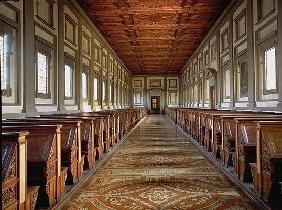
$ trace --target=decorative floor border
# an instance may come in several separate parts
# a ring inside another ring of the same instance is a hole
[[[53,210],[61,209],[69,199],[70,198],[87,182],[88,182],[93,175],[99,170],[100,170],[102,166],[106,163],[108,159],[112,157],[112,156],[117,150],[119,148],[122,146],[128,136],[146,119],[148,115],[144,117],[126,134],[112,147],[110,149],[107,153],[104,153],[101,159],[95,163],[93,169],[84,171],[84,174],[76,185],[67,185],[66,188],[67,188],[63,193],[63,194],[60,200],[52,209]]]
[[[271,208],[264,202],[258,197],[257,193],[252,190],[253,185],[243,182],[237,178],[236,174],[234,173],[234,169],[230,167],[226,168],[222,163],[222,162],[217,159],[216,158],[211,152],[207,152],[203,146],[199,144],[197,140],[193,138],[190,134],[186,133],[180,126],[174,123],[174,121],[167,116],[165,117],[172,123],[173,123],[177,130],[179,130],[201,153],[208,160],[214,165],[223,173],[237,186],[242,190],[244,194],[248,196],[248,198],[252,200],[257,206],[256,207],[261,210],[271,210]],[[247,184],[248,185],[250,186],[248,188]]]

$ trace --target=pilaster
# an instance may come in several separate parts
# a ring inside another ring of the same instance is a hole
[[[234,79],[235,79],[234,75],[235,75],[233,51],[233,15],[234,14],[230,15],[229,22],[228,32],[229,40],[229,60],[230,78],[230,103],[229,107],[232,111],[234,109],[235,105],[235,101],[236,93],[234,87]]]
[[[278,15],[277,19],[278,23],[278,39],[277,48],[278,54],[277,52],[278,68],[278,78],[277,78],[279,82],[278,83],[278,92],[279,96],[278,103],[278,110],[281,111],[282,111],[282,74],[282,1],[280,0],[277,1]]]
[[[254,46],[254,41],[253,22],[253,0],[247,0],[247,7],[246,11],[247,23],[247,53],[248,73],[248,109],[254,109],[256,105],[255,100],[255,78],[255,74],[254,55],[254,51],[255,53]]]
[[[24,11],[23,10],[24,18],[24,27],[23,31],[24,35],[23,39],[24,39],[23,51],[24,53],[24,66],[23,83],[24,88],[25,86],[23,93],[23,108],[22,112],[27,114],[25,115],[30,116],[38,115],[38,114],[35,103],[35,64],[35,38],[34,15],[34,8],[33,1],[31,0],[25,0],[27,1],[23,1],[23,5]]]
[[[58,82],[58,111],[65,112],[66,110],[64,104],[64,100],[65,94],[64,96],[65,84],[65,77],[64,66],[65,62],[64,53],[64,10],[63,8],[64,4],[63,2],[65,1],[58,1]]]
[[[82,19],[83,18],[79,17],[78,30],[78,35],[79,39],[78,44],[78,67],[76,70],[76,75],[75,80],[76,86],[76,102],[78,105],[78,110],[82,111],[83,107],[83,101],[81,91],[82,93],[82,81],[81,83],[82,76],[81,78],[82,72],[82,37]]]

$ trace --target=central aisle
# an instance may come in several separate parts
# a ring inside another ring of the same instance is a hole
[[[112,158],[108,160],[107,164],[98,171],[85,186],[80,189],[67,203],[62,209],[80,209],[84,210],[91,209],[121,209],[119,210],[134,209],[138,210],[147,209],[173,209],[177,210],[184,209],[255,209],[253,204],[222,174],[187,140],[165,116],[157,115],[150,115],[128,136],[124,143],[115,153]]]

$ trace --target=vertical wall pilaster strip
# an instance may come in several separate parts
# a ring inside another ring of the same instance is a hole
[[[254,78],[255,78],[255,74],[254,55],[254,51],[255,53],[254,46],[254,40],[253,21],[253,0],[247,0],[247,7],[246,11],[247,23],[247,53],[248,73],[248,109],[254,109],[256,105],[255,104],[255,79],[251,79]]]
[[[229,60],[230,78],[230,104],[229,108],[232,110],[234,109],[235,105],[235,95],[236,93],[234,87],[235,70],[234,65],[234,59],[233,40],[233,12],[232,12],[228,20],[229,22],[228,32],[229,42]]]
[[[107,55],[106,70],[106,78],[107,76],[106,81],[106,100],[105,105],[106,103],[106,109],[109,109],[110,105],[110,98],[109,94],[110,86],[110,77],[109,79],[110,75],[110,56],[108,51]]]
[[[90,47],[91,58],[90,62],[90,66],[89,83],[89,90],[90,94],[89,101],[90,99],[91,110],[94,110],[95,109],[94,104],[94,59],[95,61],[94,54],[94,41],[93,36],[94,38],[94,34],[91,30],[91,38],[92,36]]]
[[[35,46],[35,34],[34,13],[34,9],[33,0],[25,0],[24,2],[23,0],[23,4],[24,12],[23,10],[24,18],[24,43],[23,47],[24,57],[23,63],[24,61],[23,88],[24,86],[23,99],[23,108],[22,112],[27,114],[27,116],[38,115],[35,103]]]
[[[65,60],[64,55],[64,10],[63,5],[64,7],[64,1],[62,0],[58,2],[58,47],[58,111],[64,112],[66,110],[64,106],[64,95],[65,85],[64,64]]]
[[[282,111],[282,0],[277,0],[278,15],[277,19],[278,23],[278,44],[277,49],[278,55],[277,53],[278,67],[278,92],[279,96],[278,103],[278,107],[279,111]]]
[[[76,96],[77,100],[78,108],[80,111],[83,109],[83,101],[81,91],[82,93],[82,85],[81,81],[82,69],[83,68],[82,65],[82,19],[80,16],[78,19],[78,68],[75,70],[77,71],[76,78]]]
[[[216,57],[217,63],[217,76],[215,84],[216,84],[215,97],[215,106],[216,108],[220,108],[221,107],[222,99],[222,75],[223,71],[222,73],[220,54],[220,31],[221,30],[217,29],[215,35],[216,33],[216,39],[217,59]]]

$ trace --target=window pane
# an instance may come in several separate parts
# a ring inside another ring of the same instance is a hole
[[[87,77],[86,73],[83,72],[82,75],[82,99],[87,99],[87,88],[88,86],[87,81]]]
[[[112,85],[110,85],[109,94],[109,100],[112,101]]]
[[[209,93],[210,89],[209,84],[209,80],[206,80],[206,99],[209,100],[209,95],[210,91]]]
[[[273,47],[265,51],[265,78],[266,90],[271,90],[276,89],[276,52],[275,47]]]
[[[239,76],[240,82],[240,97],[246,97],[248,94],[248,72],[247,63],[246,61],[242,61],[239,65],[241,65],[238,67],[240,67],[239,71],[240,75],[239,74],[240,78]]]
[[[46,94],[48,94],[48,57],[40,52],[38,52],[37,55],[37,93]]]
[[[94,100],[98,100],[98,79],[96,78],[94,78]]]
[[[104,81],[103,83],[103,88],[102,97],[104,101],[105,99],[106,89],[106,85]]]
[[[225,96],[228,97],[230,96],[230,70],[229,69],[225,71]]]
[[[71,98],[72,96],[72,79],[73,81],[72,74],[72,70],[71,66],[67,65],[65,65],[65,97],[67,97]]]

